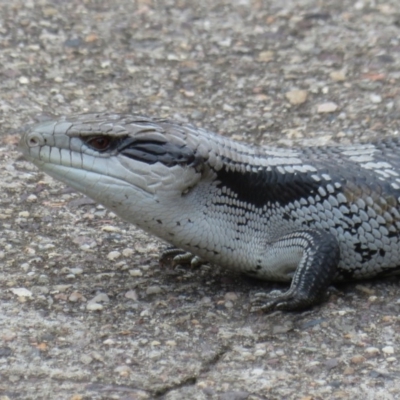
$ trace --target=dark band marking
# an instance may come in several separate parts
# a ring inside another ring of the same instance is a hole
[[[196,167],[202,163],[202,159],[196,155],[194,150],[185,145],[180,145],[165,141],[138,139],[130,136],[114,137],[106,135],[92,135],[81,139],[92,149],[101,153],[118,153],[129,158],[148,164],[154,164],[159,162],[169,167],[177,165],[188,165]]]
[[[184,145],[179,145],[169,142],[165,142],[150,140],[138,140],[134,138],[128,137],[121,141],[121,142],[117,149],[118,152],[123,155],[132,159],[149,164],[154,164],[159,162],[169,167],[177,165],[192,165],[196,164],[196,156],[193,150]]]
[[[248,172],[244,173],[222,169],[216,172],[218,183],[217,187],[221,189],[225,187],[229,189],[236,194],[238,200],[248,203],[260,208],[269,204],[277,204],[284,206],[304,198],[313,197],[318,194],[318,190],[322,185],[307,174],[301,173],[280,173],[276,168],[270,171],[262,170],[255,172]]]

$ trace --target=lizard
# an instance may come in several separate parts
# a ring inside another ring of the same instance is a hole
[[[33,125],[24,133],[20,141],[20,148],[26,159],[48,174],[98,202],[125,220],[171,244],[175,249],[165,252],[178,261],[208,262],[264,280],[291,283],[287,290],[262,294],[254,301],[253,310],[303,310],[321,302],[331,282],[400,274],[400,138],[395,136],[369,143],[360,144],[286,148],[250,145],[194,126],[163,119],[136,115],[105,113],[91,113],[52,120]]]

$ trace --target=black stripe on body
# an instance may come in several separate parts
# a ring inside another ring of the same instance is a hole
[[[287,221],[292,221],[295,227],[300,218],[304,227],[312,227],[321,224],[327,232],[332,232],[346,242],[345,247],[351,246],[354,252],[360,255],[360,266],[375,260],[379,266],[390,247],[383,239],[384,234],[379,233],[379,227],[386,228],[388,232],[387,237],[399,241],[400,232],[399,203],[396,196],[400,195],[400,191],[393,189],[388,182],[379,181],[371,177],[371,171],[362,171],[365,175],[357,174],[357,169],[350,170],[346,168],[341,168],[336,175],[334,181],[324,180],[321,175],[330,175],[327,171],[318,171],[319,180],[314,179],[310,173],[283,173],[276,168],[270,170],[262,169],[256,172],[247,172],[233,171],[225,168],[216,172],[218,189],[226,193],[230,198],[235,199],[235,209],[242,209],[241,202],[245,203],[244,210],[254,207],[258,209],[279,209],[281,217]],[[353,265],[351,271],[340,271],[340,275],[353,275],[357,273],[357,268]],[[236,214],[245,220],[237,226],[244,225],[248,222],[240,212]],[[354,240],[351,244],[346,238],[346,233],[351,235]],[[327,207],[326,211],[320,209],[321,205]],[[301,213],[297,213],[298,207],[302,208]],[[338,188],[334,183],[339,183]]]
[[[269,171],[262,169],[256,172],[248,172],[232,171],[224,168],[216,172],[219,189],[227,188],[237,195],[237,200],[253,205],[258,208],[271,204],[277,204],[284,206],[302,199],[306,199],[310,196],[314,197],[318,193],[318,189],[324,185],[322,180],[318,182],[308,174],[304,173],[282,173],[275,169]]]

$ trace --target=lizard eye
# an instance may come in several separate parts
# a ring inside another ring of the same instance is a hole
[[[95,137],[90,137],[85,140],[85,143],[91,148],[98,151],[105,151],[109,149],[112,143],[112,139],[110,137],[104,136],[93,136]]]

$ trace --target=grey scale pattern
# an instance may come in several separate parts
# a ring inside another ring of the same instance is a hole
[[[383,275],[400,273],[400,139],[395,137],[371,143],[342,146],[285,148],[252,146],[196,127],[160,119],[132,115],[106,114],[89,114],[36,124],[21,139],[21,148],[25,156],[45,171],[105,205],[126,220],[178,247],[212,263],[271,281],[292,281],[292,290],[309,284],[311,280],[295,271],[317,268],[315,258],[322,254],[321,265],[331,259],[334,265],[320,286],[319,295],[332,280],[360,279]],[[103,152],[92,147],[91,139],[105,136],[111,143]],[[322,271],[313,272],[313,279],[326,274]],[[287,308],[298,308],[287,303]],[[318,248],[317,255],[310,254]]]

